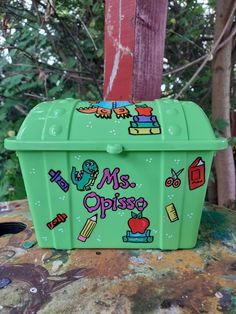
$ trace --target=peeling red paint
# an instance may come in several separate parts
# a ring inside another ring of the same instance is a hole
[[[161,84],[165,37],[167,9],[168,0],[151,0],[147,2],[139,0],[106,0],[105,23],[105,52],[104,91],[104,100],[126,100],[130,101],[137,100],[151,100],[159,98],[161,93]]]
[[[106,15],[105,24],[105,62],[104,60],[105,67],[104,90],[104,99],[109,100],[129,100],[132,96],[132,86],[133,64],[134,42],[135,38],[134,29],[134,14],[136,6],[136,1],[130,0],[131,1],[121,0],[116,1],[110,0],[106,0],[105,17]]]

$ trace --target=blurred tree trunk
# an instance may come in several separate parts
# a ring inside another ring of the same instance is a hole
[[[214,57],[213,64],[213,73],[212,96],[212,109],[213,121],[216,123],[218,119],[222,119],[228,123],[228,126],[221,130],[224,137],[231,137],[230,124],[230,88],[231,66],[232,40],[230,40],[219,50],[218,50]],[[228,149],[218,153],[216,157],[215,162],[217,181],[218,203],[220,205],[230,205],[233,200],[235,200],[235,170],[232,149],[231,147]],[[215,33],[214,40],[216,41],[222,32],[235,4],[235,0],[217,0],[216,14]],[[233,15],[232,20],[222,39],[223,41],[229,36],[233,21]]]
[[[216,178],[215,170],[215,166],[213,163],[212,172],[212,178],[211,176],[208,183],[207,194],[207,199],[210,204],[216,204],[218,203],[217,194],[217,189],[216,182],[215,178]],[[213,180],[214,177],[214,182]]]

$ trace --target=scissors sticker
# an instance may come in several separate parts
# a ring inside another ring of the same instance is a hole
[[[171,169],[171,177],[168,177],[165,182],[165,186],[168,187],[174,186],[172,187],[177,188],[181,185],[181,180],[179,179],[179,175],[183,172],[184,168],[182,169],[177,172],[173,169]]]

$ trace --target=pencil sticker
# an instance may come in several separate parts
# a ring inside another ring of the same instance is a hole
[[[89,238],[93,231],[96,226],[97,222],[97,214],[93,216],[89,218],[88,218],[84,226],[80,232],[80,233],[77,239],[83,242],[84,242]]]
[[[194,160],[194,161],[189,167],[188,171],[189,181],[189,186],[190,190],[193,190],[198,188],[203,185],[204,185],[205,181],[205,164],[204,160],[200,157],[199,157]]]

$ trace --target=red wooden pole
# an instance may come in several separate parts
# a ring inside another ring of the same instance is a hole
[[[106,0],[105,13],[105,60],[104,83],[104,100],[126,100],[130,101],[139,100],[151,100],[159,98],[161,94],[161,85],[165,35],[168,0],[165,0]]]

